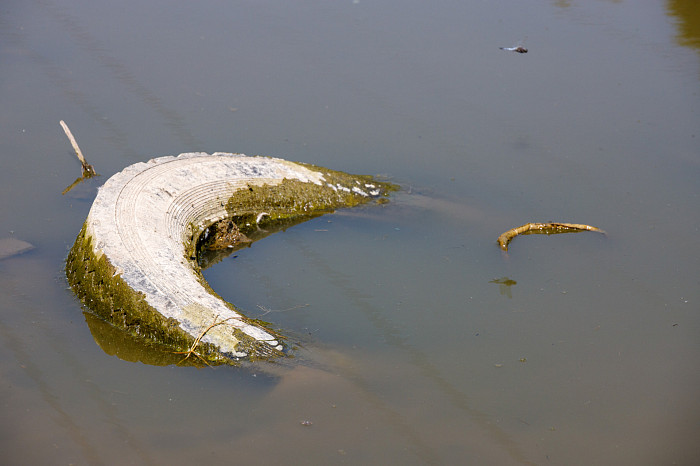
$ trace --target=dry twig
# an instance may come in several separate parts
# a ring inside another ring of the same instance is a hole
[[[89,178],[97,175],[92,165],[88,164],[79,147],[75,139],[67,125],[62,119],[60,123],[66,135],[70,141],[75,151],[78,158],[81,163],[82,173],[82,178]]]
[[[182,360],[178,362],[178,365],[187,360],[190,356],[194,355],[207,365],[211,367],[210,365],[202,356],[195,352],[196,348],[199,344],[208,331],[217,326],[223,324],[229,320],[234,319],[233,317],[230,317],[221,321],[217,322],[218,314],[214,319],[213,323],[203,330],[194,341],[188,351],[180,352],[172,352],[175,354],[187,354]]]
[[[308,307],[309,305],[308,303],[306,304],[294,306],[290,308],[280,310],[276,310],[268,308],[262,305],[257,305],[258,308],[264,313],[259,316],[262,317],[272,312],[284,312],[293,310],[301,308]]]

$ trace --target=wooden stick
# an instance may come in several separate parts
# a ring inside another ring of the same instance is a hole
[[[61,119],[60,123],[66,135],[70,141],[82,166],[82,177],[88,177],[95,176],[96,173],[92,165],[88,164],[83,154],[70,130],[65,122]]]

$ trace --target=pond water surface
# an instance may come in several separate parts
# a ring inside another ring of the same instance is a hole
[[[348,0],[287,2],[11,0],[0,5],[0,237],[30,242],[35,248],[0,260],[0,449],[2,464],[635,464],[695,464],[700,456],[700,255],[697,247],[700,222],[700,26],[694,1],[505,1],[441,2]],[[87,215],[97,186],[129,164],[188,151],[224,151],[276,156],[354,173],[382,175],[404,187],[389,203],[320,217],[266,238],[214,265],[204,275],[215,290],[251,316],[266,319],[300,345],[293,360],[236,369],[145,365],[115,338],[95,342],[92,332],[101,325],[87,317],[64,279],[64,260]],[[608,232],[516,237],[507,256],[495,245],[499,233],[526,222],[586,222]],[[87,158],[102,175],[60,195],[81,171],[58,120],[67,121]],[[516,44],[528,48],[527,55],[498,50]]]

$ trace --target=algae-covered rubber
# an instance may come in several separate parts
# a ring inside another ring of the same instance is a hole
[[[107,321],[147,340],[170,347],[173,352],[188,353],[196,344],[196,354],[212,363],[234,363],[241,358],[273,358],[284,353],[285,346],[280,336],[258,321],[246,318],[233,306],[214,293],[203,278],[195,257],[197,241],[208,227],[225,218],[243,219],[249,223],[300,219],[363,203],[386,194],[392,187],[366,176],[357,176],[274,158],[221,153],[186,153],[135,164],[112,176],[99,190],[86,221],[67,259],[66,272],[72,288],[90,310]]]

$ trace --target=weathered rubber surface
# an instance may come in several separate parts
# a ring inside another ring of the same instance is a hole
[[[67,261],[67,273],[72,287],[88,307],[97,309],[100,316],[135,333],[157,340],[164,334],[164,342],[181,351],[214,322],[226,322],[209,329],[201,339],[203,351],[210,360],[264,357],[275,357],[285,348],[279,337],[256,322],[245,318],[235,307],[219,298],[206,284],[189,252],[203,230],[215,222],[232,216],[230,200],[241,193],[272,187],[293,181],[323,190],[323,203],[302,199],[293,199],[293,204],[309,215],[363,202],[386,193],[383,186],[364,177],[356,177],[274,158],[218,153],[188,153],[177,156],[163,157],[129,166],[109,179],[99,190],[83,229]],[[157,318],[154,323],[141,312],[137,318],[130,316],[130,302],[144,301]],[[269,213],[272,218],[279,218],[286,213],[261,204],[256,214]],[[124,289],[133,291],[133,296],[123,297]],[[141,325],[136,319],[148,320]]]

